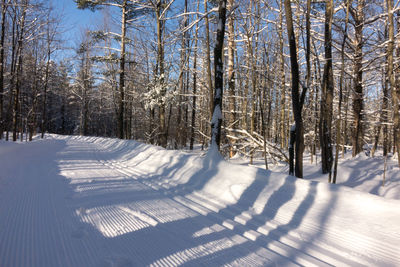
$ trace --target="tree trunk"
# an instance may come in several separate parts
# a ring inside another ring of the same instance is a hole
[[[342,104],[343,95],[344,63],[344,53],[345,45],[347,37],[347,31],[349,15],[349,10],[352,0],[348,0],[346,4],[346,15],[345,22],[344,35],[341,46],[341,71],[339,85],[339,93],[338,114],[338,118],[336,124],[336,146],[335,153],[334,170],[333,174],[332,183],[336,183],[337,173],[337,169],[339,153],[339,149],[341,141],[341,128],[342,118],[341,114]]]
[[[307,70],[306,79],[306,87],[312,89],[310,88],[311,84],[311,58],[310,60],[311,53],[311,23],[310,19],[311,9],[311,0],[307,0],[306,11],[306,62],[306,66]],[[310,158],[312,164],[313,162],[313,148],[311,144],[310,146]],[[313,94],[310,94],[310,103],[312,103]]]
[[[234,0],[228,0],[228,6],[231,11],[230,16],[228,20],[228,59],[227,66],[228,80],[229,102],[229,115],[228,128],[236,128],[236,124],[235,122],[236,118],[235,105],[235,82],[234,59],[235,46],[234,17],[233,12],[234,4]],[[230,157],[234,156],[233,147],[236,140],[232,139],[230,141],[231,145],[230,146]]]
[[[248,124],[247,120],[248,112],[248,101],[249,89],[251,77],[249,77],[250,73],[250,71],[251,70],[247,69],[247,76],[244,77],[246,77],[245,80],[244,88],[242,98],[242,123],[241,127],[246,130],[248,130]],[[242,70],[243,71],[244,71],[243,67]],[[249,60],[249,58],[246,59]]]
[[[248,32],[247,37],[248,52],[249,60],[249,66],[248,66],[250,73],[252,88],[252,103],[251,110],[250,133],[253,134],[256,130],[256,114],[258,93],[258,89],[257,82],[258,84],[256,69],[257,61],[256,57],[258,52],[257,33],[252,32]],[[255,21],[253,26],[252,18],[250,18],[249,28],[256,32],[257,32],[260,24]],[[252,12],[253,0],[250,1],[249,14],[253,13]],[[255,17],[260,17],[258,13]],[[253,153],[252,152],[251,162],[253,157]],[[257,14],[259,9],[258,10],[256,6],[257,12],[256,10]],[[252,43],[254,39],[254,44]]]
[[[2,11],[1,28],[0,49],[0,141],[3,137],[4,128],[4,124],[3,103],[4,99],[3,95],[4,91],[4,51],[5,35],[5,31],[6,13],[7,9],[6,0],[2,0]]]
[[[314,130],[313,128],[314,133],[313,137],[312,153],[315,157],[315,164],[318,164],[317,153],[317,145],[319,142],[318,130],[319,126],[318,116],[317,116],[319,109],[319,105],[318,101],[320,93],[318,92],[320,92],[319,88],[321,84],[321,80],[320,67],[318,55],[315,56],[314,65],[314,73],[316,81],[314,88],[314,96],[315,102],[313,107],[314,111],[313,122]],[[315,45],[314,43],[314,47],[315,49]]]
[[[284,43],[283,36],[283,14],[282,16],[283,8],[283,0],[281,2],[279,16],[279,25],[278,32],[279,40],[280,62],[280,66],[279,70],[281,79],[280,114],[280,142],[281,148],[283,148],[287,147],[287,135],[286,122],[287,118],[286,113],[286,106],[285,71],[284,46],[283,41]]]
[[[296,133],[295,126],[292,126],[290,130],[289,147],[289,175],[294,175],[294,162],[295,160],[294,155],[295,151],[294,150],[296,138]]]
[[[185,86],[185,77],[189,74],[185,67],[188,66],[188,62],[190,54],[186,51],[189,47],[186,47],[187,43],[186,38],[187,40],[187,31],[182,33],[181,48],[181,56],[179,80],[179,91],[180,91],[178,99],[178,113],[177,124],[178,130],[176,134],[176,143],[178,147],[182,147],[184,142],[182,137],[184,129],[184,124],[182,118],[183,117],[182,113],[184,104]],[[185,14],[183,18],[182,29],[184,29],[188,26],[187,9],[188,4],[186,0],[184,2],[184,14]]]
[[[349,105],[350,101],[349,100],[350,92],[349,88],[351,87],[351,80],[350,80],[346,83],[345,81],[345,86],[346,92],[345,90],[346,96],[344,97],[345,103],[345,107],[343,124],[343,139],[342,154],[342,158],[344,158],[347,151],[346,145],[349,143],[348,138],[348,133],[347,129],[348,123],[348,119]]]
[[[164,79],[165,81],[164,72],[164,55],[163,32],[163,24],[161,16],[162,10],[163,0],[157,0],[156,12],[157,34],[157,62],[159,79],[162,86],[161,93],[161,97],[164,97],[166,93],[164,86]],[[159,124],[160,128],[159,139],[159,145],[163,147],[167,146],[166,122],[165,115],[165,103],[161,103],[159,107]]]
[[[258,23],[252,22],[252,18],[250,16],[249,21],[249,25],[247,35],[247,42],[248,58],[249,56],[248,63],[249,77],[249,81],[251,81],[251,92],[252,96],[251,101],[251,105],[250,128],[250,134],[253,134],[256,130],[256,112],[257,106],[258,92],[256,66],[257,62],[256,58],[258,45],[257,44],[257,35],[252,31],[257,31]],[[250,5],[248,11],[249,15],[252,13],[253,1],[250,1]],[[250,164],[253,164],[254,148],[251,153]],[[254,44],[252,43],[255,38]],[[258,14],[258,9],[257,12]]]
[[[197,23],[195,33],[194,39],[195,37],[194,50],[193,71],[193,99],[191,125],[190,149],[191,150],[193,150],[195,136],[195,132],[196,120],[195,122],[196,116],[196,107],[197,95],[196,97],[197,91],[197,54],[198,34],[199,27]],[[199,1],[197,4],[197,12],[199,9]]]
[[[20,31],[19,36],[17,53],[18,55],[18,62],[16,68],[16,81],[13,107],[14,105],[13,112],[13,141],[17,141],[17,138],[19,111],[20,110],[19,103],[20,92],[21,82],[22,68],[23,58],[22,54],[23,50],[24,29],[25,25],[25,21],[26,11],[28,3],[28,1],[27,0],[24,4],[22,14],[20,25]]]
[[[265,122],[264,115],[263,102],[264,102],[262,98],[261,89],[259,92],[259,103],[261,118],[261,125],[263,140],[263,148],[264,162],[266,170],[268,170],[269,169],[268,164],[267,156],[266,139],[267,141],[266,135]]]
[[[351,12],[355,22],[355,40],[354,47],[355,51],[354,66],[354,81],[353,104],[353,109],[354,121],[352,135],[352,143],[353,149],[352,153],[353,157],[362,151],[363,133],[362,124],[363,114],[362,116],[363,108],[363,71],[362,67],[363,53],[363,36],[364,14],[365,0],[358,0],[357,10],[355,12]]]
[[[118,123],[117,129],[118,127],[118,138],[123,139],[125,138],[124,131],[124,124],[125,102],[125,42],[126,28],[126,24],[127,0],[123,0],[122,4],[122,8],[121,33],[121,42],[120,46],[121,50],[120,58],[119,81],[119,99],[118,117],[117,119]]]
[[[219,0],[218,15],[219,13],[218,22],[218,26],[217,31],[216,42],[214,50],[214,61],[215,83],[214,100],[213,115],[211,121],[211,148],[217,148],[219,151],[220,143],[221,132],[222,114],[222,107],[223,85],[223,64],[222,55],[223,51],[224,39],[226,16],[226,6],[227,0]]]
[[[395,140],[395,144],[397,155],[398,163],[400,167],[400,121],[399,114],[400,106],[399,108],[400,102],[400,85],[396,85],[395,81],[394,68],[393,58],[394,44],[394,30],[393,11],[392,13],[393,5],[393,0],[386,0],[388,11],[388,28],[389,40],[387,48],[388,68],[388,75],[389,82],[392,92],[393,106],[394,110],[393,115],[393,129]]]
[[[310,87],[311,77],[311,63],[310,59],[311,49],[311,24],[310,20],[311,6],[311,0],[307,0],[306,20],[306,66],[307,70],[306,81],[306,85],[308,89]],[[327,1],[327,6],[325,7],[328,7],[328,3]]]
[[[287,30],[289,42],[290,50],[291,71],[292,77],[292,104],[295,122],[295,176],[299,178],[303,178],[303,162],[304,140],[303,131],[302,108],[307,88],[304,88],[300,96],[299,89],[299,84],[300,80],[299,73],[299,69],[297,59],[296,39],[294,32],[292,17],[291,5],[290,0],[284,0],[285,9],[287,25]]]
[[[319,128],[321,148],[321,153],[322,173],[329,173],[329,182],[331,182],[331,170],[333,159],[331,139],[333,96],[334,87],[333,83],[332,56],[332,39],[331,32],[333,12],[333,0],[326,0],[325,29],[325,62],[323,80],[322,93],[321,97],[320,120]]]
[[[209,100],[209,104],[210,118],[212,117],[214,109],[214,103],[213,105],[214,95],[212,82],[211,65],[210,39],[209,32],[209,19],[207,14],[205,17],[205,50],[206,48],[205,54],[206,52],[205,58],[206,78],[207,87],[208,87]],[[208,12],[208,8],[207,6],[208,0],[204,0],[204,9],[206,14]]]
[[[42,117],[41,124],[41,137],[43,140],[44,136],[44,135],[47,130],[47,94],[49,75],[49,71],[51,56],[51,44],[50,29],[51,28],[47,27],[47,33],[46,31],[47,37],[47,59],[45,73],[44,87],[43,98]]]
[[[18,40],[17,32],[16,27],[17,29],[17,14],[15,11],[12,18],[12,27],[11,31],[12,33],[12,38],[11,42],[12,46],[11,51],[10,75],[9,88],[9,94],[8,107],[7,111],[5,124],[6,128],[6,141],[10,140],[9,139],[9,137],[10,121],[12,120],[12,116],[13,92],[15,84],[16,70],[16,65],[18,55],[17,50],[17,38]]]
[[[37,98],[38,86],[38,79],[37,70],[38,54],[37,52],[35,56],[34,69],[34,77],[32,89],[32,105],[30,113],[28,115],[27,121],[28,121],[29,141],[32,141],[36,126],[36,108],[37,102],[38,96]]]
[[[383,156],[385,156],[386,158],[388,151],[388,145],[389,141],[388,134],[388,109],[389,91],[387,87],[385,87],[383,92],[382,109],[382,120],[381,120],[383,124]]]

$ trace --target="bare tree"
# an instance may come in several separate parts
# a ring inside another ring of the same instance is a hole
[[[291,5],[290,0],[285,0],[284,3],[286,17],[287,27],[287,31],[289,43],[290,51],[291,72],[292,78],[292,104],[295,122],[294,126],[291,130],[292,134],[291,135],[291,145],[295,144],[295,168],[294,173],[296,177],[301,178],[303,177],[303,158],[304,144],[302,110],[305,97],[307,89],[307,87],[304,87],[300,95],[299,90],[299,82],[300,84],[299,68],[297,60],[297,54],[296,41],[293,24],[292,17]]]

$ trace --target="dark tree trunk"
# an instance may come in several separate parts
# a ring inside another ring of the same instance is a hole
[[[232,12],[228,20],[228,60],[227,65],[228,77],[229,105],[229,114],[228,128],[236,128],[235,122],[236,118],[235,105],[235,81],[234,60],[235,44],[234,39],[235,39],[233,10],[234,6],[234,0],[228,0],[228,6],[232,11]],[[233,157],[234,154],[233,147],[235,140],[231,138],[230,143],[231,143],[230,148],[230,157]]]
[[[320,112],[321,110],[319,128],[321,149],[321,153],[322,173],[329,173],[331,179],[331,169],[333,161],[333,157],[331,139],[332,118],[333,98],[333,93],[334,87],[333,83],[332,56],[332,40],[331,31],[333,12],[333,0],[326,0],[325,30],[325,62],[323,80],[321,103]]]
[[[296,138],[296,132],[294,127],[290,129],[289,147],[289,173],[290,175],[294,175],[294,149]]]
[[[214,60],[215,84],[213,114],[211,121],[211,147],[217,147],[219,151],[221,133],[222,113],[222,106],[223,84],[223,62],[222,58],[224,39],[226,16],[226,6],[227,0],[219,0],[218,16],[218,24],[216,40],[216,44],[214,50]]]
[[[362,151],[362,145],[363,133],[362,124],[363,114],[362,116],[363,108],[363,71],[362,67],[363,53],[363,36],[364,14],[365,0],[358,0],[357,10],[351,12],[355,22],[355,42],[354,46],[355,50],[354,67],[354,81],[353,104],[353,109],[354,121],[352,135],[352,143],[353,149],[352,153],[353,157]]]
[[[157,0],[156,12],[157,34],[157,48],[158,46],[157,55],[157,59],[158,73],[161,85],[163,86],[164,82],[164,56],[163,31],[163,22],[161,17],[162,11],[163,0]],[[166,110],[165,107],[166,103],[161,103],[159,107],[159,124],[160,128],[159,141],[160,146],[165,147],[167,146],[166,117],[165,119]],[[161,94],[162,97],[164,97],[166,93],[165,89],[163,87]]]
[[[32,107],[27,119],[28,125],[29,137],[29,141],[32,141],[36,126],[36,115],[37,95],[38,88],[37,61],[37,53],[36,56],[34,66],[34,77],[32,89]]]
[[[119,98],[118,119],[117,117],[118,125],[118,138],[122,139],[125,138],[124,131],[124,124],[125,102],[125,46],[126,24],[126,14],[127,0],[123,0],[122,7],[121,33],[121,52],[120,59],[119,82]]]
[[[3,139],[4,123],[3,105],[4,97],[3,99],[4,85],[4,53],[5,33],[6,12],[7,9],[6,0],[2,0],[2,13],[1,28],[0,49],[0,139]]]
[[[299,92],[299,84],[300,80],[299,73],[299,69],[297,59],[296,38],[294,32],[292,17],[291,5],[290,0],[286,0],[284,1],[287,24],[287,30],[289,42],[290,50],[291,73],[292,75],[292,104],[295,122],[295,176],[299,178],[303,178],[303,162],[304,140],[303,131],[302,109],[307,88],[303,88],[301,95]]]

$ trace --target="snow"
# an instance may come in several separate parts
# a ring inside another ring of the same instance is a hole
[[[216,105],[214,109],[211,121],[212,133],[212,137],[210,149],[211,154],[219,154],[218,149],[218,147],[216,139],[218,134],[218,124],[222,118],[222,114],[221,107],[220,105]]]
[[[341,151],[339,157],[338,174],[336,183],[343,186],[350,187],[358,191],[365,192],[390,199],[395,199],[400,200],[400,174],[396,157],[390,154],[386,169],[386,174],[385,185],[382,186],[384,167],[384,158],[381,151],[377,151],[374,158],[365,155],[365,153],[361,153],[352,159],[352,154],[349,150],[343,159]],[[318,162],[310,163],[310,155],[306,152],[304,159],[304,172],[306,180],[322,182],[328,182],[328,174],[324,175],[321,174],[320,157],[318,155]],[[287,166],[276,166],[273,171],[282,173],[286,173],[288,170]],[[263,162],[260,162],[259,166],[263,167]]]
[[[322,182],[297,179],[284,173],[267,171],[256,167],[233,164],[222,159],[215,150],[202,155],[169,150],[132,141],[92,137],[47,135],[44,140],[37,139],[29,143],[0,142],[0,266],[172,266],[185,264],[190,266],[209,265],[257,266],[266,265],[291,266],[295,265],[316,266],[334,265],[339,266],[395,266],[400,264],[400,201],[396,193],[383,193],[383,197],[364,192],[355,184],[333,185]],[[341,161],[338,181],[357,181],[352,178],[367,174],[371,177],[380,176],[375,165],[381,158],[363,158]],[[399,191],[399,180],[391,179],[399,170],[389,163],[387,181],[391,191]],[[319,179],[316,174],[311,179]]]
[[[214,109],[213,115],[211,120],[211,124],[215,124],[219,121],[218,120],[222,119],[222,113],[220,105],[216,105]]]
[[[222,19],[219,19],[218,22],[217,31],[218,31],[222,32],[223,28],[223,24]]]

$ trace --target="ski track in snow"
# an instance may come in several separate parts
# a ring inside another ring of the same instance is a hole
[[[244,192],[237,205],[230,205],[203,190],[199,190],[200,181],[183,184],[170,178],[159,176],[164,173],[161,167],[157,170],[158,162],[153,162],[157,171],[147,173],[139,166],[149,158],[140,158],[139,150],[136,164],[109,156],[116,150],[83,137],[56,137],[23,145],[17,144],[5,154],[0,151],[0,213],[0,266],[174,266],[178,265],[197,266],[289,266],[293,265],[314,266],[384,266],[400,266],[400,232],[386,233],[382,228],[366,225],[359,225],[360,231],[355,231],[356,227],[345,228],[352,223],[339,216],[331,216],[324,204],[331,203],[333,209],[338,201],[328,196],[324,203],[316,202],[317,183],[311,183],[301,199],[281,198],[281,190],[293,190],[292,195],[303,194],[286,179],[277,190],[260,194],[269,188],[265,180],[256,180],[254,191]],[[365,235],[369,231],[375,231],[374,237]],[[279,200],[278,207],[273,204]],[[121,153],[127,148],[121,147]]]

